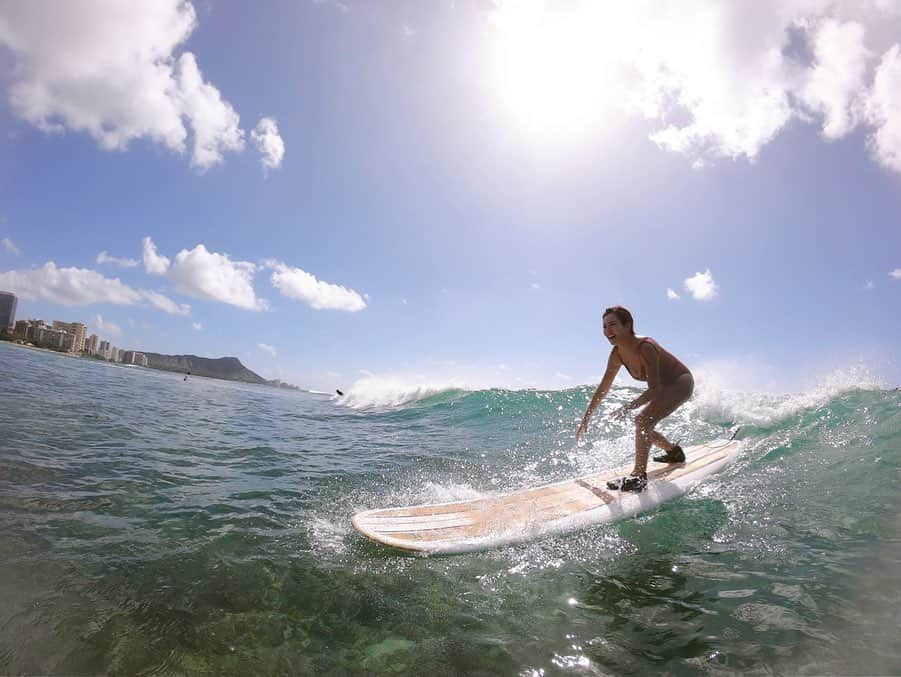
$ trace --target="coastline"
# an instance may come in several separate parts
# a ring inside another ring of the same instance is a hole
[[[77,353],[60,351],[17,342],[4,340],[0,341],[0,345],[5,344],[34,351],[58,355],[65,357],[126,367],[135,367],[156,372],[165,372],[175,374],[184,374],[181,370],[175,369],[127,364],[89,357]],[[282,390],[293,390],[304,391],[299,386],[288,384],[281,385],[266,380],[262,382],[255,382],[241,379],[220,377],[208,374],[192,373],[190,378],[209,378],[222,381],[266,386]]]
[[[29,344],[25,344],[12,341],[0,341],[0,345],[9,345],[30,350],[54,354],[66,357],[72,358],[87,359],[75,353],[54,350],[40,347]]]

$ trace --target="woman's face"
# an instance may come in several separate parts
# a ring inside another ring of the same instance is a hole
[[[623,324],[615,313],[611,313],[603,316],[603,327],[605,336],[611,344],[616,344],[620,339],[631,335],[631,331],[627,326]]]

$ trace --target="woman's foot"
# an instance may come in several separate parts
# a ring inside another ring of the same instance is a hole
[[[634,473],[633,471],[630,475],[620,479],[610,481],[606,482],[609,489],[614,490],[633,492],[638,493],[644,490],[647,486],[647,473]]]
[[[686,459],[684,452],[680,445],[676,444],[672,446],[670,451],[664,454],[656,456],[652,459],[656,462],[661,463],[684,463]]]

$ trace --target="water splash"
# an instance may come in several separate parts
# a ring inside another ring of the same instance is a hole
[[[827,405],[836,398],[850,392],[864,390],[882,390],[885,385],[863,365],[856,365],[845,369],[837,369],[823,376],[812,388],[797,393],[772,394],[736,391],[720,387],[714,379],[699,378],[694,396],[688,405],[696,416],[710,423],[727,424],[735,423],[768,426],[785,421],[804,411],[814,410]]]
[[[390,408],[413,405],[435,397],[442,397],[442,401],[456,397],[468,391],[467,387],[461,382],[454,380],[442,383],[411,382],[398,378],[368,377],[355,382],[345,394],[337,399],[338,403],[359,410]]]

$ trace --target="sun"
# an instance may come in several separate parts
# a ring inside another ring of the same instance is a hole
[[[604,17],[597,10],[597,3],[569,3],[561,9],[551,11],[541,0],[526,0],[500,5],[494,17],[496,31],[494,46],[494,87],[502,105],[517,122],[535,135],[557,137],[563,134],[579,134],[602,125],[619,104],[620,88],[616,86],[617,55],[623,36],[618,34],[616,21],[610,21],[609,10]]]

